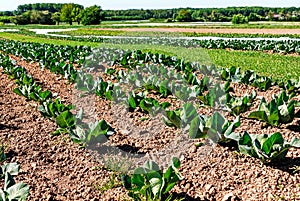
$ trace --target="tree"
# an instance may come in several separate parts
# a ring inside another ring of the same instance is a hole
[[[52,25],[56,23],[52,20],[51,16],[52,18],[52,14],[48,11],[39,11],[40,13],[40,19],[38,23],[41,24],[47,24]]]
[[[176,16],[176,20],[181,22],[184,21],[190,21],[192,20],[192,16],[190,11],[185,9],[181,9],[183,10],[180,10],[177,17]]]
[[[81,12],[81,23],[84,25],[93,25],[100,24],[100,23],[102,19],[102,10],[100,6],[98,6],[94,5],[94,6],[89,7],[85,9]]]
[[[219,10],[214,9],[211,11],[210,20],[214,22],[219,21],[220,15],[218,11]]]
[[[250,13],[249,18],[248,16],[249,21],[259,21],[263,19],[263,17],[259,15],[254,13]]]
[[[57,12],[53,13],[51,18],[58,26],[61,21],[61,19],[60,21],[61,17],[60,14],[61,16],[60,12]]]
[[[247,24],[249,22],[248,18],[244,16],[241,14],[236,14],[238,15],[234,15],[232,18],[232,23],[235,24]]]
[[[71,26],[72,24],[72,20],[73,22],[72,15],[72,11],[74,7],[74,4],[66,4],[62,7],[61,11],[60,20],[64,22],[68,22]]]
[[[79,26],[80,23],[81,17],[81,15],[80,14],[82,10],[80,7],[76,6],[77,7],[74,7],[72,11],[72,15],[73,21],[77,22]]]
[[[38,24],[40,21],[42,17],[41,14],[41,12],[36,10],[31,10],[33,11],[27,11],[30,19],[30,23],[33,24]]]
[[[61,11],[60,20],[64,22],[68,22],[71,26],[74,20],[76,21],[81,9],[83,9],[83,6],[76,4],[70,3],[72,4],[66,4],[62,7]]]
[[[17,25],[25,25],[30,23],[30,19],[29,16],[23,15],[17,15],[19,16],[15,16],[11,18],[11,22]]]
[[[10,23],[12,18],[12,16],[0,16],[0,22],[4,24],[5,23]]]

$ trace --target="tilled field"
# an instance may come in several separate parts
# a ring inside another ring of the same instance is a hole
[[[24,98],[17,95],[12,92],[15,85],[13,81],[1,73],[0,94],[0,132],[2,140],[8,144],[9,161],[15,161],[21,164],[21,171],[17,179],[31,185],[29,200],[130,200],[115,173],[103,167],[101,156],[94,158],[92,153],[78,147],[65,136],[54,136],[50,135],[56,128],[54,123],[41,116],[37,110],[37,104],[33,102],[26,102]],[[196,148],[191,141],[186,143],[179,143],[177,148],[179,153],[182,153],[181,159],[182,165],[180,169],[185,179],[175,186],[173,191],[189,200],[300,200],[300,183],[299,174],[300,154],[299,150],[291,149],[288,154],[288,158],[278,164],[264,165],[259,160],[241,155],[230,146],[213,145]],[[142,139],[127,134],[118,122],[118,116],[122,116],[120,111],[113,110],[110,102],[97,97],[95,102],[97,118],[104,119],[116,129],[116,133],[110,140],[113,145],[120,146],[135,147],[138,153],[152,153],[167,149],[176,139],[180,130],[163,126],[152,138]],[[38,64],[21,61],[16,57],[12,57],[18,60],[18,64],[25,68],[43,88],[59,95],[65,103],[72,103],[73,90],[74,86],[68,83],[65,79],[46,70],[40,70]],[[278,131],[282,133],[285,139],[289,140],[293,137],[300,137],[299,121],[295,120],[279,129],[274,127],[266,127],[261,122],[245,118],[249,114],[245,113],[241,117],[241,125],[237,130],[241,132],[245,131],[255,134],[270,134]],[[156,123],[151,117],[137,110],[129,116],[129,126],[133,125],[142,127]],[[239,84],[232,84],[236,95],[243,95],[251,92],[255,88]],[[266,92],[259,92],[257,96],[264,96],[268,101],[272,94],[278,94],[279,89],[274,87]],[[199,108],[198,113],[212,114],[211,110],[207,108]],[[252,110],[257,107],[260,100],[256,100]],[[106,185],[114,179],[114,184],[109,187]],[[226,114],[227,118],[232,120],[234,118]],[[158,95],[152,94],[153,97],[159,98]]]

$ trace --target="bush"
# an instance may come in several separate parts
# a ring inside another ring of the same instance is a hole
[[[3,23],[10,23],[11,22],[11,18],[13,17],[9,16],[0,16],[0,22]]]
[[[11,18],[11,22],[17,25],[25,25],[30,23],[30,18],[28,16],[22,15],[18,15],[20,16],[15,16]]]
[[[157,20],[155,18],[151,18],[150,17],[149,22],[155,22]]]
[[[173,22],[173,19],[171,18],[169,18],[164,21],[167,23]]]

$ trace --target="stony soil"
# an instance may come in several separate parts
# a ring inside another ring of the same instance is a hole
[[[193,142],[178,137],[182,131],[159,124],[156,119],[138,110],[132,113],[96,96],[95,101],[95,111],[97,119],[104,119],[116,129],[116,134],[109,139],[108,146],[115,147],[124,152],[130,151],[139,154],[148,154],[145,158],[151,158],[165,161],[174,152],[181,157],[182,166],[181,171],[185,179],[176,186],[172,191],[190,200],[300,200],[300,175],[299,171],[300,159],[300,151],[293,149],[289,151],[287,159],[277,164],[263,165],[259,160],[241,155],[231,146],[223,146],[211,144],[198,148],[194,147]],[[9,156],[8,162],[15,161],[21,163],[21,171],[16,180],[26,182],[31,186],[29,200],[128,200],[125,190],[121,185],[120,180],[112,171],[108,171],[105,167],[115,168],[126,168],[126,162],[117,157],[117,162],[107,163],[107,156],[114,157],[107,152],[102,152],[96,149],[99,154],[97,158],[93,157],[95,152],[85,151],[69,140],[67,136],[53,136],[49,135],[55,130],[55,124],[39,114],[36,103],[27,101],[22,97],[18,96],[12,92],[15,84],[0,72],[0,134],[2,141],[8,145],[7,151]],[[23,66],[39,83],[42,87],[60,95],[66,103],[72,103],[73,90],[74,86],[59,76],[53,74],[47,70],[40,70],[37,64],[33,63],[30,64],[19,60],[18,64]],[[280,131],[286,139],[290,139],[294,136],[300,138],[300,129],[298,120],[280,128],[266,127],[263,123],[245,118],[247,113],[242,115],[241,126],[238,130],[258,134],[271,133]],[[254,88],[238,84],[232,84],[236,95],[250,94]],[[274,87],[266,92],[259,92],[257,96],[263,96],[270,100],[271,95],[279,92],[278,88]],[[138,127],[146,130],[151,134],[143,137],[134,135],[133,128]],[[205,113],[212,113],[205,108],[198,111]],[[259,99],[257,99],[252,109],[259,104]],[[230,120],[235,117],[226,115]],[[94,147],[88,147],[95,151]],[[126,120],[121,119],[127,116]]]

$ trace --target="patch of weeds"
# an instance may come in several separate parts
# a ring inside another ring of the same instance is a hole
[[[0,142],[0,162],[4,162],[6,159],[7,158],[5,152],[6,147],[5,146],[3,142],[1,140]]]
[[[52,145],[55,146],[60,144],[61,143],[65,143],[67,145],[71,145],[73,144],[70,140],[69,136],[67,134],[63,134],[58,138],[57,138],[54,140],[53,141]]]
[[[114,172],[110,177],[108,181],[107,180],[104,184],[101,182],[102,183],[98,182],[94,183],[92,187],[97,190],[101,192],[99,193],[103,193],[107,191],[108,190],[120,187],[122,187],[122,181],[120,179],[120,175],[118,175],[118,174]]]
[[[249,181],[247,179],[243,179],[243,183],[247,183]]]
[[[202,142],[198,142],[193,145],[197,147],[197,148],[200,147],[204,146],[204,143]]]
[[[131,161],[129,160],[127,160],[126,156],[119,157],[118,155],[111,155],[107,156],[103,156],[102,161],[105,165],[106,169],[110,171],[127,172],[128,172],[131,166],[133,165]]]
[[[149,120],[149,118],[147,117],[142,117],[138,120],[143,121]]]
[[[238,158],[244,158],[245,156],[239,152],[235,150],[235,151],[230,152],[233,153],[231,154],[237,157]]]
[[[283,187],[282,182],[282,178],[279,178],[277,181],[276,188],[278,189],[282,189]]]
[[[292,173],[294,174],[299,172],[300,170],[300,166],[295,166],[295,167]],[[300,185],[299,184],[299,186],[300,186]]]

